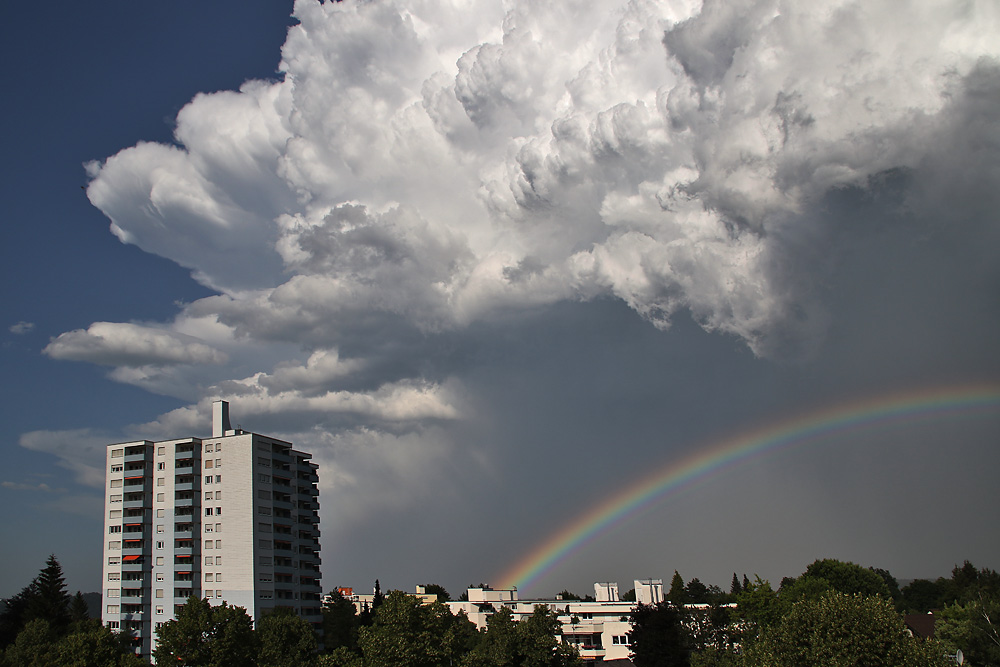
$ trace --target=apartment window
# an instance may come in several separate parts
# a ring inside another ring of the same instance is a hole
[[[222,463],[222,460],[220,459],[215,459],[215,467],[217,468],[221,467]]]
[[[270,483],[271,481],[270,476],[266,474],[260,473],[258,477],[259,482],[264,483]]]
[[[163,615],[164,613],[164,607],[162,606],[156,606],[156,612],[154,612],[158,615]]]
[[[217,452],[221,452],[222,450],[222,444],[221,442],[216,444],[216,450]]]
[[[163,524],[158,524],[156,528],[156,532],[159,533],[163,533],[165,528]]]
[[[216,597],[220,599],[223,598],[223,591],[221,590],[217,590],[216,593]]]
[[[120,629],[120,622],[118,621],[108,621],[106,627],[110,628],[108,629],[116,630]]]
[[[206,493],[205,491],[205,500],[211,500],[213,499],[213,495],[211,491],[207,491]]]
[[[258,457],[258,464],[267,467],[271,467],[271,464],[269,459],[262,457]]]
[[[204,466],[206,469],[210,469],[214,467],[213,461],[211,460],[207,460],[204,462]]]
[[[613,638],[613,645],[629,645],[628,636],[626,635],[614,635]]]
[[[111,581],[119,581],[120,579],[120,573],[116,572],[109,572],[108,575],[108,580]]]
[[[270,540],[265,539],[261,539],[258,541],[260,549],[271,550],[272,548],[272,544]]]
[[[269,574],[263,574],[259,576],[258,581],[261,583],[272,583],[272,576]]]
[[[215,494],[215,499],[217,500],[221,500],[222,496],[222,491],[216,491]]]
[[[107,605],[106,609],[106,613],[111,614],[118,614],[119,612],[119,605]]]
[[[160,556],[162,557],[156,557],[155,565],[159,566],[163,566],[164,564],[164,557]]]
[[[205,478],[205,484],[211,484],[213,479],[211,475],[206,475]]]
[[[111,457],[114,458],[119,458],[123,457],[124,453],[124,449],[114,449],[111,453]]]
[[[116,556],[112,556],[108,558],[108,564],[111,565],[116,565],[120,564],[120,557]]]
[[[122,526],[118,525],[111,525],[113,526],[109,526],[109,531],[108,529],[109,534],[120,533],[122,532]]]
[[[216,582],[221,582],[222,580],[222,573],[216,573],[215,580],[216,578]]]
[[[216,522],[215,527],[216,532],[221,532],[222,528],[222,524],[221,523],[217,523]]]
[[[156,501],[159,502],[164,502],[165,500],[165,494],[163,493],[160,493],[156,494]]]
[[[123,485],[123,480],[119,479],[113,479],[111,480],[110,481],[110,488],[121,488]]]
[[[206,556],[205,559],[205,565],[209,566],[213,564],[213,561],[212,556]]]
[[[158,598],[163,598],[164,596],[164,589],[156,589],[155,592],[155,597]]]
[[[122,494],[115,494],[110,496],[110,502],[113,503],[118,503],[122,502]]]
[[[222,508],[220,507],[216,507],[215,510],[215,514],[217,515],[221,515],[222,511],[221,513]]]
[[[208,507],[206,508],[205,509],[205,516],[212,516],[213,514],[213,509],[214,508]]]
[[[156,512],[156,517],[159,518],[164,518],[165,516],[165,510],[163,509],[157,509]]]
[[[215,483],[221,483],[221,475],[215,475]]]
[[[156,581],[160,582],[164,581],[164,573],[160,572],[156,572]]]
[[[157,486],[165,486],[165,478],[158,478],[157,481]]]
[[[217,566],[221,566],[222,562],[222,556],[216,556],[215,559],[215,565]]]
[[[212,452],[214,447],[212,443],[209,443],[205,445],[205,452]]]
[[[157,465],[157,470],[160,471],[164,471],[165,469],[165,462],[158,462]]]
[[[118,509],[114,509],[109,511],[109,518],[121,518],[122,516],[122,510]]]
[[[107,588],[106,591],[106,597],[115,598],[120,597],[120,589],[116,588]]]
[[[259,595],[260,599],[270,600],[273,596],[272,592],[266,592],[262,591]]]
[[[213,532],[213,525],[211,524],[205,524],[205,528],[204,529],[206,533],[209,532]]]
[[[205,573],[205,581],[208,582],[213,582],[213,573]]]
[[[123,470],[123,464],[112,464],[110,468],[110,472],[115,473],[122,472]]]
[[[216,539],[215,544],[216,549],[221,549],[222,547],[222,540],[217,540]]]
[[[271,500],[271,492],[267,490],[258,490],[258,497],[261,499]]]
[[[213,598],[214,596],[213,592],[212,590],[209,590],[205,591],[205,597],[208,598]]]
[[[260,561],[261,565],[264,566],[272,566],[273,562],[273,558],[268,556],[261,556]]]
[[[162,541],[156,541],[156,549],[163,549],[164,547],[164,542]]]
[[[162,446],[157,448],[157,456],[161,456],[165,455],[165,447]]]
[[[262,522],[258,524],[259,530],[262,532],[272,532],[272,524]]]
[[[214,541],[212,540],[205,540],[204,545],[204,547],[206,550],[215,548],[214,547]]]
[[[108,549],[111,550],[120,550],[121,548],[121,542],[119,541],[109,541],[108,544]]]

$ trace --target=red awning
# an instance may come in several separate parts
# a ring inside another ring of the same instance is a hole
[[[176,553],[175,558],[190,558],[193,556],[190,554],[177,554]]]
[[[141,555],[127,555],[129,556],[124,556],[123,560],[126,561],[132,561],[137,560],[141,558]]]

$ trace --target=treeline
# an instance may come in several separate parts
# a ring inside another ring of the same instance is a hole
[[[633,612],[631,640],[634,663],[640,667],[709,667],[772,667],[886,665],[905,667],[956,665],[955,654],[961,649],[967,666],[1000,666],[1000,575],[989,569],[979,570],[968,562],[954,569],[950,579],[918,580],[901,589],[889,572],[831,559],[815,560],[800,577],[785,577],[776,591],[767,580],[734,577],[728,595],[716,588],[697,601],[676,571],[665,603],[639,607]],[[904,623],[904,613],[924,613],[934,609],[935,631],[933,640],[913,636]]]
[[[67,592],[61,567],[53,554],[37,577],[18,593],[4,600],[4,608],[0,615],[0,667],[141,667],[147,664],[133,654],[129,637],[114,632],[102,626],[100,620],[90,618],[87,603],[79,591],[73,597]]]

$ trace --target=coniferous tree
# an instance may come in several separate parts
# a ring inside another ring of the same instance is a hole
[[[372,604],[372,609],[373,613],[384,601],[384,596],[381,591],[379,579],[376,579],[375,582],[373,599]]]
[[[67,592],[61,566],[54,555],[50,555],[46,562],[46,567],[42,569],[35,581],[34,594],[29,601],[27,609],[27,620],[39,618],[47,621],[55,633],[60,636],[67,632],[70,621],[70,609],[71,595]]]
[[[740,581],[734,571],[731,586],[730,594],[735,596],[740,594],[743,591]]]
[[[687,595],[685,589],[685,584],[683,579],[677,570],[675,570],[667,597],[669,601],[675,605],[680,606],[684,605],[687,600]]]

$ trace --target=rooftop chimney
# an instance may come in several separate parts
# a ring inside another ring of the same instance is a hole
[[[229,415],[229,405],[228,401],[218,400],[213,402],[212,433],[212,437],[222,437],[226,435],[226,432],[231,430]]]

